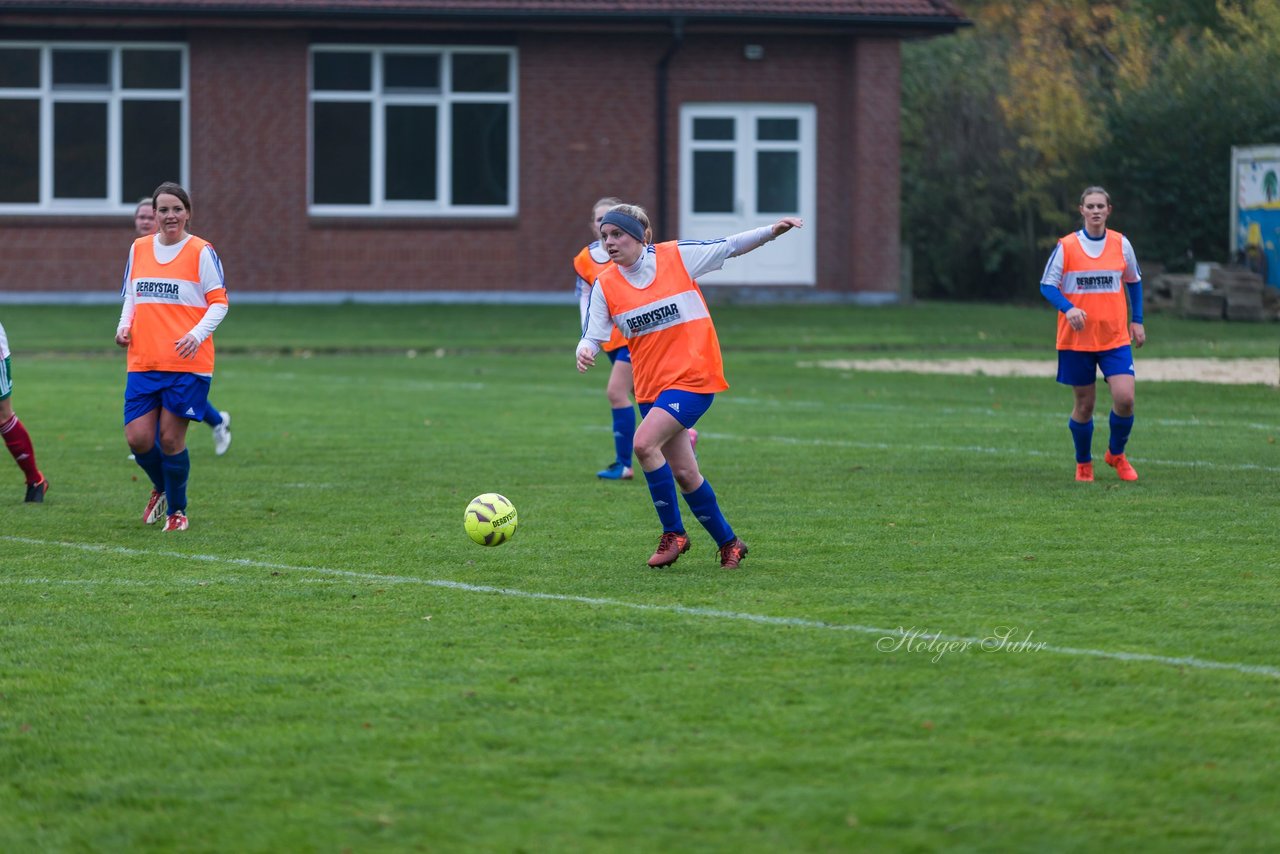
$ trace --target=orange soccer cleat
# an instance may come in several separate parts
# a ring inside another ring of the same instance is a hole
[[[1106,463],[1114,468],[1122,481],[1138,481],[1138,473],[1127,460],[1123,453],[1115,455],[1107,451],[1104,458]]]
[[[647,564],[651,567],[662,567],[670,565],[676,562],[680,555],[688,551],[690,544],[689,538],[683,533],[666,531],[661,536],[656,552],[649,559]]]
[[[748,547],[741,539],[736,538],[720,547],[719,551],[721,567],[727,569],[736,569],[747,555]]]

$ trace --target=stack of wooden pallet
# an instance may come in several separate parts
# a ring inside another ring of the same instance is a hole
[[[1198,278],[1192,274],[1160,273],[1146,280],[1144,291],[1144,308],[1152,312],[1165,312],[1191,318],[1255,322],[1280,320],[1280,289],[1267,286],[1259,274],[1243,268],[1227,268],[1214,265],[1207,268],[1206,275]]]

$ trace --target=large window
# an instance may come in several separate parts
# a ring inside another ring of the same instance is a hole
[[[467,47],[363,47],[316,45],[311,50],[311,209],[312,214],[433,215],[509,215],[515,213],[516,157],[516,55],[514,49]]]
[[[158,184],[169,179],[186,183],[187,63],[185,46],[169,44],[30,43],[0,42],[0,212],[101,214],[129,210],[140,197],[149,196]]]

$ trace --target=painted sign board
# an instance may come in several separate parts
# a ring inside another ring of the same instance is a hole
[[[1242,146],[1232,148],[1232,189],[1230,251],[1233,259],[1261,274],[1268,285],[1280,288],[1280,145]]]

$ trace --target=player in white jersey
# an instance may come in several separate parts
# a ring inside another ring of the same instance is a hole
[[[4,327],[0,324],[0,434],[3,438],[6,446],[26,478],[26,488],[25,503],[42,503],[49,486],[48,482],[37,466],[33,445],[29,433],[13,410],[11,397],[12,389],[11,356]]]

